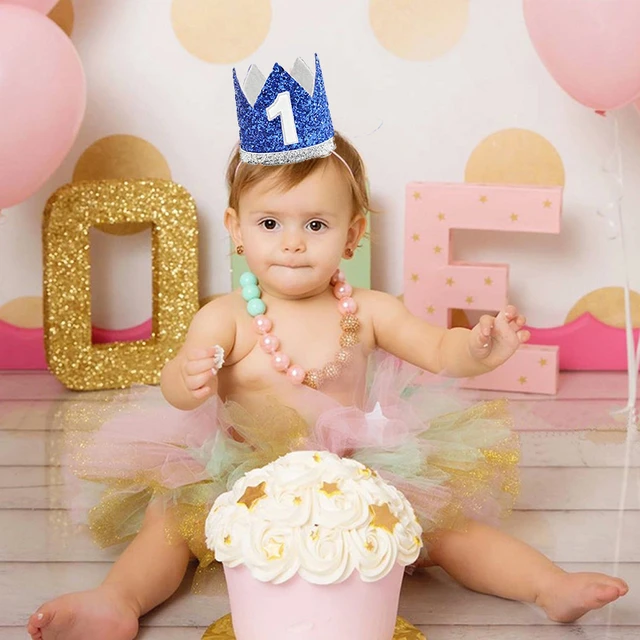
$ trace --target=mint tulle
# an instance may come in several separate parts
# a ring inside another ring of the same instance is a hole
[[[377,353],[371,356],[366,393],[349,407],[340,404],[320,391],[296,387],[296,408],[274,397],[265,396],[258,409],[249,410],[238,402],[212,399],[193,412],[183,412],[166,405],[157,388],[141,388],[98,399],[95,403],[70,404],[59,416],[66,434],[67,469],[72,478],[74,512],[79,520],[88,524],[97,542],[103,547],[125,541],[137,533],[149,502],[161,502],[168,510],[173,532],[186,540],[204,568],[215,560],[204,544],[204,521],[214,500],[248,470],[262,466],[291,450],[327,450],[357,459],[401,490],[412,503],[428,544],[442,530],[462,527],[469,518],[493,522],[508,513],[518,492],[517,464],[520,454],[505,401],[495,401],[464,407],[448,385],[418,385],[415,380],[420,371],[388,355]]]

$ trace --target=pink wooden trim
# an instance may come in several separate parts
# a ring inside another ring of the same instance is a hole
[[[47,370],[44,346],[44,336],[42,328],[29,329],[15,326],[0,320],[0,370]],[[149,338],[152,333],[152,318],[139,325],[121,330],[107,330],[96,327],[93,328],[93,342],[98,344],[111,342],[144,340]]]
[[[530,328],[532,336],[532,342],[538,345],[558,345],[560,349],[560,366],[561,370],[608,371],[627,371],[627,354],[625,329],[612,327],[601,322],[589,313],[585,313],[574,321],[565,325],[551,328]],[[640,336],[640,329],[635,329],[634,334],[636,345]]]

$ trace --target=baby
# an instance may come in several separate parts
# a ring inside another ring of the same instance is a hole
[[[415,508],[430,532],[424,564],[438,565],[463,585],[476,591],[539,605],[551,620],[567,622],[617,599],[629,590],[624,581],[598,573],[566,573],[534,549],[496,529],[473,519],[451,528],[440,515],[464,499],[455,490],[455,473],[431,453],[448,442],[475,464],[490,468],[481,452],[505,441],[504,425],[486,416],[465,430],[459,425],[470,418],[439,421],[434,415],[430,425],[413,425],[412,400],[387,403],[394,407],[406,402],[408,408],[387,421],[390,427],[376,443],[369,440],[367,417],[374,401],[385,405],[385,391],[375,400],[364,384],[372,353],[385,352],[420,369],[452,377],[478,376],[504,363],[529,337],[523,316],[511,305],[493,317],[484,315],[472,330],[438,328],[410,314],[403,304],[391,295],[374,290],[352,289],[338,269],[342,258],[352,258],[365,231],[368,200],[363,161],[353,146],[333,130],[327,110],[311,109],[317,101],[326,101],[318,62],[314,85],[299,66],[296,86],[284,84],[278,65],[260,91],[235,87],[242,140],[228,167],[229,204],[224,221],[239,254],[244,254],[251,272],[243,276],[241,289],[210,302],[194,316],[182,349],[162,370],[161,389],[169,403],[189,416],[208,416],[210,439],[197,442],[201,453],[217,433],[216,448],[225,433],[228,451],[254,451],[250,429],[229,414],[263,415],[267,403],[281,403],[282,416],[304,416],[310,432],[299,436],[301,442],[334,442],[347,420],[330,415],[355,416],[355,431],[341,439],[341,455],[365,456],[380,450],[378,472],[411,484],[418,502],[439,502],[437,507]],[[132,640],[138,632],[138,618],[166,600],[182,583],[194,547],[178,536],[167,536],[171,513],[157,496],[150,504],[139,532],[97,589],[63,596],[41,606],[27,623],[32,639],[97,640]],[[408,443],[421,455],[417,468],[427,476],[408,479],[381,454]],[[191,464],[189,482],[212,487],[207,506],[224,490],[210,464]],[[257,122],[251,120],[263,100],[267,106],[260,136],[250,135]],[[264,121],[277,126],[282,135],[270,139]],[[177,433],[173,455],[187,455]],[[281,437],[275,420],[273,441]],[[428,476],[430,464],[439,475]],[[274,103],[277,115],[268,118]],[[305,109],[315,116],[306,120]]]

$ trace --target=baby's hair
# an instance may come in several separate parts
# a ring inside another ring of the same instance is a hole
[[[353,216],[364,215],[369,211],[369,203],[364,162],[355,147],[339,133],[335,132],[334,138],[336,147],[335,151],[343,160],[332,154],[326,157],[313,159],[298,163],[274,166],[254,165],[240,162],[239,147],[235,148],[228,165],[226,177],[229,190],[229,206],[237,211],[240,195],[249,188],[268,178],[274,178],[274,186],[287,190],[296,186],[317,169],[328,163],[332,163],[349,183],[351,187],[353,204]]]

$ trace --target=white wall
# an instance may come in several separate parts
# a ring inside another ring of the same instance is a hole
[[[395,294],[402,293],[403,217],[404,185],[409,181],[463,181],[470,153],[486,137],[503,129],[522,128],[541,134],[560,153],[566,174],[563,232],[557,237],[485,233],[460,235],[456,256],[512,264],[512,299],[523,307],[531,323],[539,327],[560,324],[577,299],[600,287],[621,286],[623,279],[620,236],[609,240],[607,220],[596,212],[611,199],[611,179],[601,168],[611,148],[613,117],[618,119],[625,163],[627,237],[634,254],[631,264],[632,285],[640,289],[640,186],[640,117],[632,106],[603,119],[573,101],[558,88],[540,63],[529,41],[518,0],[470,0],[468,21],[460,39],[443,54],[423,61],[406,60],[384,47],[371,27],[370,11],[387,4],[410,16],[419,2],[432,23],[421,25],[434,50],[449,48],[440,41],[455,32],[458,17],[466,12],[466,0],[271,0],[272,16],[267,36],[249,56],[235,62],[241,77],[251,61],[268,71],[275,60],[288,67],[298,55],[320,55],[335,126],[354,141],[367,161],[375,204],[384,212],[373,221],[373,285]],[[237,135],[230,64],[205,62],[185,49],[172,27],[172,13],[206,2],[219,5],[236,0],[65,0],[73,3],[75,19],[72,37],[84,64],[88,80],[88,110],[79,138],[65,163],[42,190],[25,203],[3,212],[0,222],[0,307],[16,297],[41,295],[40,215],[50,193],[69,180],[83,151],[101,137],[117,134],[134,135],[156,146],[170,167],[172,179],[184,185],[197,200],[202,228],[202,296],[229,290],[228,247],[222,217],[225,206],[224,166]],[[101,282],[94,310],[94,321],[107,328],[123,328],[146,320],[150,310],[149,237],[145,233],[125,238],[101,234],[96,245],[96,281]],[[209,32],[213,43],[229,38],[230,27],[220,23]],[[235,39],[250,41],[261,26],[253,24]],[[258,8],[269,0],[252,0]]]

